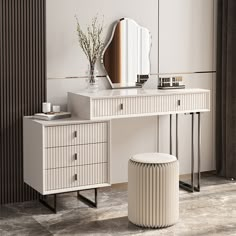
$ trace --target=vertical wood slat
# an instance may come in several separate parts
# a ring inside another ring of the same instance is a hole
[[[25,115],[30,115],[40,111],[41,103],[46,100],[46,51],[45,4],[45,0],[1,0],[0,3],[0,99],[0,127],[1,131],[0,136],[0,204],[24,201],[37,198],[37,193],[29,187],[24,184],[23,179],[22,117]]]

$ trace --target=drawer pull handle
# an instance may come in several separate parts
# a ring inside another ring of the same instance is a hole
[[[78,178],[76,173],[74,177],[74,178],[76,182]]]
[[[77,160],[77,153],[74,154],[74,159]]]
[[[124,107],[122,102],[120,105],[120,110],[123,110]]]
[[[74,131],[74,137],[77,138],[77,131]]]
[[[178,105],[179,107],[181,103],[181,102],[179,99],[177,103]]]

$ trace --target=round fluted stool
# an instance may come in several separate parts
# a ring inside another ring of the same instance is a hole
[[[178,221],[179,215],[179,163],[175,156],[162,153],[144,153],[135,155],[129,160],[128,173],[128,219],[133,223],[139,226],[146,227],[157,228],[166,227],[174,224]]]

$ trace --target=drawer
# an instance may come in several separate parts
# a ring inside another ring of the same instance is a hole
[[[176,105],[177,106],[176,111],[190,112],[199,111],[203,111],[210,110],[210,98],[209,93],[196,93],[194,94],[186,94],[176,95],[174,101]]]
[[[121,116],[136,115],[140,114],[153,113],[157,111],[157,107],[159,99],[159,97],[149,96],[141,96],[137,97],[131,97],[115,98],[93,99],[92,104],[93,118],[104,117]]]
[[[63,189],[83,186],[94,185],[99,184],[108,183],[109,180],[108,175],[108,164],[106,163],[100,163],[102,164],[98,164],[79,166],[63,168],[59,168],[55,169],[45,170],[45,180],[44,187],[45,191],[55,190],[59,189],[63,190]]]
[[[46,127],[45,130],[45,147],[58,147],[72,145],[87,144],[92,143],[107,142],[108,136],[108,125],[105,121],[100,123],[92,123],[86,124],[72,125],[58,126]]]
[[[205,110],[209,110],[210,104],[209,93],[191,93],[187,94],[174,94],[150,96],[125,97],[121,98],[114,98],[92,99],[92,118],[111,117],[119,117],[133,115],[157,114],[158,115],[174,112],[184,112]]]
[[[97,163],[108,162],[108,144],[106,143],[97,143],[93,144],[89,144],[73,146],[63,147],[49,148],[45,149],[45,169],[48,169],[65,167],[81,165]]]

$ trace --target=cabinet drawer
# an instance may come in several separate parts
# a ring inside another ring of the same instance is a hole
[[[84,186],[108,183],[109,180],[108,175],[108,164],[106,163],[100,163],[102,164],[98,164],[79,166],[63,168],[59,168],[55,169],[45,170],[45,191],[70,188]]]
[[[92,123],[86,124],[72,125],[58,126],[46,127],[45,130],[45,147],[56,147],[72,145],[84,144],[95,143],[103,142],[107,142],[108,136],[108,126],[106,122],[102,122],[100,123]]]
[[[92,118],[109,117],[119,117],[132,115],[153,114],[162,114],[174,112],[184,112],[205,110],[209,110],[210,106],[210,102],[209,93],[204,92],[202,93],[174,94],[149,96],[126,97],[120,98],[114,98],[92,99]]]
[[[89,144],[73,146],[64,147],[50,148],[45,149],[45,169],[49,169],[56,168],[72,166],[90,164],[97,163],[108,162],[108,144],[106,143],[96,143],[94,144]]]
[[[210,110],[210,93],[197,93],[193,94],[188,94],[176,95],[174,101],[176,105],[177,106],[176,111],[190,112],[199,111],[205,111]]]
[[[194,112],[195,111],[208,110],[210,107],[210,103],[209,94],[203,93],[198,93],[200,94],[194,93],[196,94],[177,94],[169,95],[159,96],[159,99],[156,99],[156,102],[153,102],[156,104],[156,108],[155,112],[159,114],[164,114],[173,112],[174,113]]]

